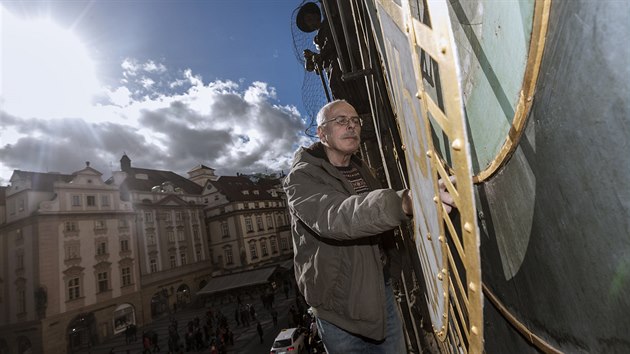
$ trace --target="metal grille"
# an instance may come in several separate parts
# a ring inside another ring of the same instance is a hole
[[[304,78],[302,86],[302,97],[303,103],[308,119],[308,124],[305,133],[313,138],[316,134],[316,123],[315,121],[316,115],[320,108],[328,102],[322,84],[320,77],[316,72],[309,72],[304,69]],[[291,21],[291,30],[293,41],[294,53],[298,62],[305,68],[305,59],[302,52],[307,49],[314,52],[317,52],[314,42],[314,38],[318,31],[307,33],[303,32],[297,27],[296,22],[297,14],[301,6],[310,1],[304,0],[293,10]]]

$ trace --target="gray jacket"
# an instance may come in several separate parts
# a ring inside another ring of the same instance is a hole
[[[402,211],[402,191],[398,192],[391,189],[380,189],[380,184],[358,157],[353,157],[351,161],[359,170],[373,192],[358,196],[352,186],[334,166],[328,162],[321,143],[317,143],[308,148],[300,148],[296,153],[291,171],[284,181],[290,214],[294,249],[295,274],[298,287],[309,305],[313,308],[315,315],[352,333],[377,340],[384,340],[386,333],[385,292],[382,260],[378,246],[380,234],[392,229],[408,218]]]

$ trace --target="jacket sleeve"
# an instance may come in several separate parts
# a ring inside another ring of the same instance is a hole
[[[336,187],[331,183],[326,183],[322,178],[313,176],[309,171],[309,167],[295,169],[285,178],[284,185],[289,208],[293,216],[302,222],[321,237],[339,240],[349,240],[372,236],[391,229],[397,226],[404,220],[408,219],[402,210],[402,191],[397,192],[392,189],[378,189],[364,195],[350,195]]]

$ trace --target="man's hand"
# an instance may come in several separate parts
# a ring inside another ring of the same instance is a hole
[[[452,209],[457,207],[452,196],[448,191],[444,182],[441,178],[438,182],[438,186],[439,194],[441,201],[447,213],[451,213]],[[450,181],[454,184],[456,184],[456,180],[455,176],[449,176]]]
[[[403,211],[407,216],[411,217],[413,214],[413,203],[411,195],[410,190],[406,190],[403,192],[402,199],[402,207]]]

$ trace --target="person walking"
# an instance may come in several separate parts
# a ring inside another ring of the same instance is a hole
[[[257,321],[257,331],[260,338],[260,343],[263,343],[263,329],[261,325],[260,321]]]

